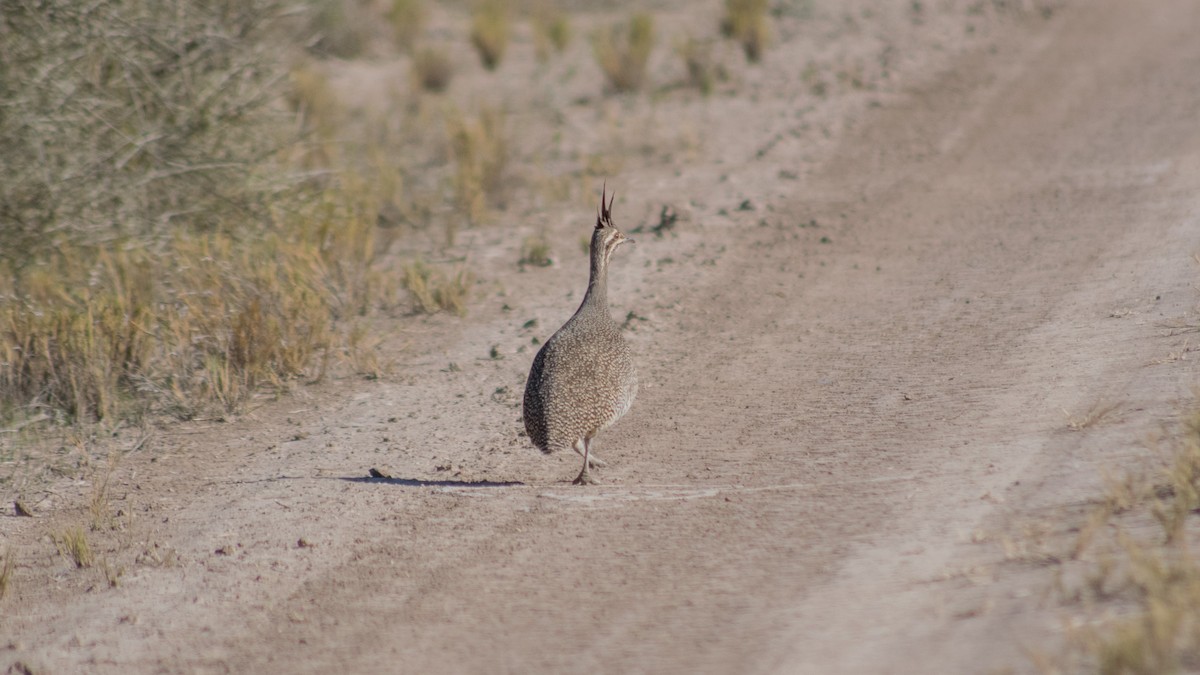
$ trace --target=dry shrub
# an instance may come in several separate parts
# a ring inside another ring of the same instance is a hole
[[[495,203],[502,199],[503,182],[508,159],[508,144],[503,113],[496,109],[485,107],[473,118],[468,118],[456,113],[449,116],[447,123],[447,131],[455,166],[454,186],[458,205],[472,223],[479,223],[486,217],[488,201]]]
[[[0,417],[50,418],[66,422],[101,420],[159,410],[187,417],[214,405],[233,411],[263,386],[278,388],[297,377],[314,378],[322,374],[339,319],[364,313],[381,287],[374,268],[379,207],[397,186],[362,187],[351,172],[318,183],[317,200],[304,198],[297,185],[273,177],[286,173],[276,162],[277,149],[294,147],[292,117],[277,108],[289,71],[273,57],[282,51],[271,36],[284,7],[270,0],[229,3],[100,1],[89,3],[13,1],[0,11],[0,98],[7,105],[0,119],[0,145],[7,149],[0,167]],[[319,129],[334,112],[318,71],[301,71],[293,76],[292,104]]]
[[[274,107],[286,72],[270,43],[269,32],[282,9],[276,0],[253,0],[237,3],[198,3],[190,0],[136,1],[11,0],[0,11],[0,97],[5,107],[0,119],[0,145],[5,151],[0,167],[0,254],[16,266],[35,260],[64,242],[107,241],[122,234],[143,237],[165,234],[175,225],[218,230],[230,219],[262,216],[268,196],[280,187],[263,180],[262,162],[290,140],[281,130],[290,128],[289,117]]]
[[[595,56],[612,89],[618,92],[634,91],[640,89],[644,82],[647,64],[655,42],[655,35],[653,19],[649,14],[639,13],[633,16],[625,27],[620,25],[599,31],[594,38],[593,44]]]
[[[767,24],[768,0],[726,0],[725,6],[726,12],[721,22],[721,31],[724,36],[737,40],[741,44],[748,59],[753,62],[759,62],[769,39],[769,32]]]
[[[1095,566],[1086,586],[1075,594],[1093,600],[1120,598],[1127,609],[1117,618],[1090,622],[1072,636],[1075,655],[1088,672],[1149,674],[1191,671],[1200,660],[1200,559],[1193,550],[1195,521],[1200,502],[1200,412],[1192,414],[1166,453],[1166,464],[1149,482],[1132,475],[1121,481],[1110,481],[1109,492],[1088,527],[1084,528],[1077,551],[1081,559]],[[1146,532],[1147,513],[1160,525],[1156,531]],[[1153,483],[1153,488],[1133,489],[1129,488]],[[1185,532],[1190,522],[1194,534]]]
[[[510,29],[510,8],[507,0],[481,0],[472,15],[472,27],[470,37],[472,43],[479,55],[482,63],[489,70],[494,70],[503,58],[508,44]]]
[[[453,74],[453,67],[447,54],[443,50],[428,47],[417,50],[412,59],[412,69],[414,78],[422,89],[434,92],[443,92],[448,86]]]

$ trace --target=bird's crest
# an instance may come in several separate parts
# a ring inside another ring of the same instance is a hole
[[[606,184],[602,189],[602,196],[596,224],[596,229],[600,229],[606,226],[610,227],[614,227],[611,218],[611,208],[615,197],[615,193],[608,199],[607,206],[605,202],[606,194]]]

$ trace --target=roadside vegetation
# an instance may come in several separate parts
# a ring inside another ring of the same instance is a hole
[[[1150,467],[1129,470],[1108,478],[1106,488],[1096,506],[1080,525],[1072,547],[1061,559],[1065,564],[1055,592],[1063,606],[1077,617],[1068,630],[1068,648],[1060,658],[1037,657],[1035,661],[1043,672],[1094,672],[1106,675],[1142,675],[1192,672],[1200,662],[1200,555],[1196,548],[1200,540],[1200,416],[1200,408],[1189,415],[1153,449],[1156,460]]]
[[[35,417],[70,423],[115,420],[154,411],[188,417],[209,406],[235,411],[259,387],[282,388],[290,379],[319,379],[337,342],[338,320],[368,310],[377,281],[370,267],[376,254],[374,222],[344,185],[316,191],[288,161],[287,152],[300,142],[289,113],[279,108],[288,69],[270,47],[284,7],[270,0],[233,4],[220,11],[192,2],[139,3],[108,0],[97,3],[11,3],[4,9],[5,37],[0,43],[0,96],[7,104],[0,122],[0,145],[8,148],[0,177],[0,418],[10,421]],[[323,113],[310,107],[302,113],[313,118]]]

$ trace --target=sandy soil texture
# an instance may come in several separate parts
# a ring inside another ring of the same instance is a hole
[[[0,668],[19,662],[41,672],[849,673],[1027,672],[1027,651],[1058,649],[1064,614],[1045,598],[1055,570],[1011,554],[1028,523],[1058,519],[1095,497],[1104,469],[1128,464],[1146,435],[1190,405],[1197,372],[1186,343],[1163,326],[1196,319],[1200,208],[1199,3],[1102,0],[1043,14],[1031,7],[996,16],[902,14],[888,4],[838,36],[795,29],[785,16],[765,64],[749,71],[742,96],[665,97],[653,109],[596,98],[573,104],[566,134],[615,123],[617,136],[650,125],[679,143],[665,157],[645,152],[610,180],[618,226],[642,232],[614,259],[609,296],[637,355],[643,388],[631,413],[598,441],[600,487],[572,487],[577,456],[540,456],[520,433],[520,392],[536,346],[576,309],[587,273],[578,243],[595,217],[588,207],[512,207],[508,223],[461,232],[479,278],[468,318],[405,319],[384,346],[395,368],[379,381],[345,380],[310,388],[230,422],[169,425],[122,459],[110,475],[107,494],[120,525],[107,555],[125,571],[110,589],[100,565],[76,571],[48,534],[84,517],[97,480],[67,481],[35,500],[36,517],[0,517],[4,544],[18,553],[12,588],[0,605]],[[889,84],[816,99],[804,79],[804,55],[838,44],[878,45],[876,32],[901,28]],[[522,235],[540,229],[555,243],[555,266],[520,271],[515,263]],[[665,207],[679,218],[661,237],[652,231]]]

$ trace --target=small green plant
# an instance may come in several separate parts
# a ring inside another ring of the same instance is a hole
[[[619,92],[628,92],[640,89],[644,83],[647,64],[655,43],[655,34],[653,18],[647,13],[638,13],[631,18],[627,25],[610,27],[599,31],[594,38],[593,44],[595,56],[600,67],[613,90]]]
[[[447,54],[442,50],[430,47],[424,47],[414,53],[412,59],[412,70],[414,78],[422,89],[433,92],[442,92],[448,87],[453,74],[453,67]]]
[[[710,95],[715,85],[716,71],[712,57],[712,42],[697,39],[689,36],[677,45],[676,51],[684,62],[688,78],[688,85],[697,88],[704,96]]]
[[[486,215],[488,200],[497,201],[501,198],[508,159],[508,149],[504,115],[497,109],[484,107],[474,119],[457,114],[450,115],[447,122],[447,131],[455,166],[454,188],[458,205],[472,223],[482,222]]]
[[[571,41],[571,29],[569,21],[565,13],[555,8],[544,8],[533,13],[532,22],[536,58],[543,63],[548,60],[552,51],[561,54]]]
[[[482,63],[489,70],[494,70],[503,59],[508,44],[510,29],[510,8],[507,0],[481,0],[476,7],[472,17],[471,41],[479,55]]]
[[[412,49],[423,27],[427,14],[423,0],[392,0],[388,14],[388,18],[391,24],[395,41],[399,48],[406,51]]]
[[[722,34],[739,42],[750,62],[759,62],[769,40],[769,31],[767,25],[768,0],[725,0],[725,15],[721,21],[721,30]]]
[[[93,563],[94,559],[83,528],[74,526],[52,536],[60,554],[69,558],[77,568],[90,567]]]
[[[522,245],[519,264],[522,268],[526,266],[545,267],[551,265],[552,261],[549,256],[550,248],[548,241],[544,235],[540,234],[535,234],[525,238]]]

